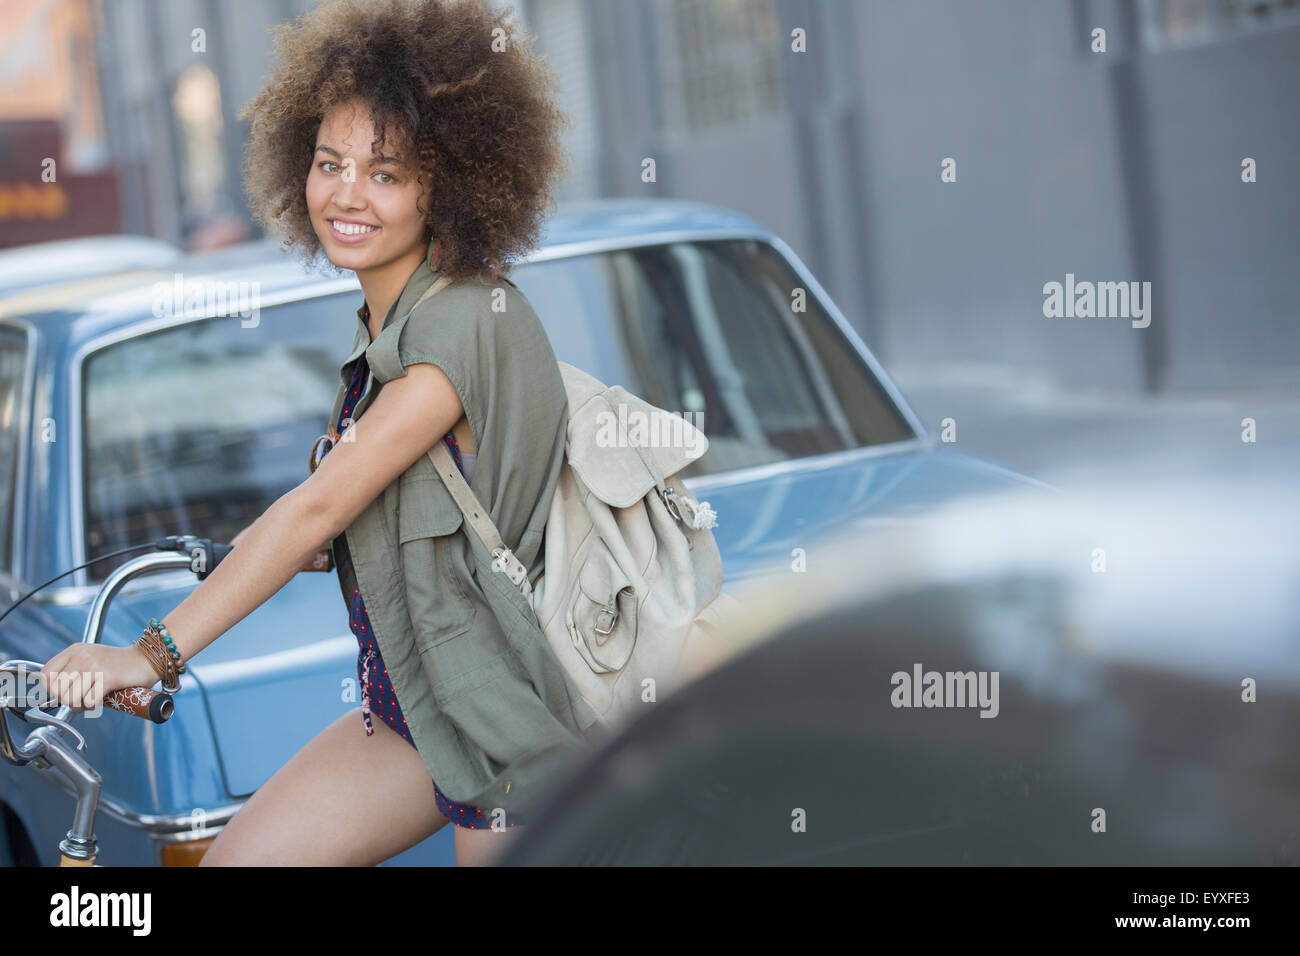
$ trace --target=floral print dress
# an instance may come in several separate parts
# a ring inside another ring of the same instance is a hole
[[[373,735],[372,713],[376,715],[414,747],[415,745],[399,706],[368,617],[358,586],[352,598],[349,623],[359,642],[358,675],[362,691],[362,713],[366,735]],[[440,790],[434,781],[435,800],[438,810],[458,826],[474,829],[489,828],[492,818],[470,805],[450,800]],[[357,362],[352,381],[340,411],[337,432],[342,435],[344,425],[367,385],[369,373],[368,365],[364,353]],[[449,431],[444,437],[452,452],[455,461],[468,483],[472,476],[477,455],[460,451],[453,433]],[[522,820],[507,813],[505,826],[521,826]]]

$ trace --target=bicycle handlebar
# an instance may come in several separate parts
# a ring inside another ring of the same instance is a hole
[[[138,556],[115,568],[104,581],[96,595],[86,622],[82,643],[94,644],[99,641],[109,604],[121,588],[133,577],[158,571],[184,569],[193,571],[201,582],[234,550],[233,546],[189,535],[166,537],[153,542],[152,547],[163,554],[152,553]],[[104,696],[103,704],[111,709],[160,723],[170,718],[174,710],[171,693],[137,686],[114,690]],[[332,546],[328,545],[309,557],[300,572],[326,572],[334,569]],[[67,705],[61,705],[55,715],[55,720],[64,721],[75,711]]]
[[[135,686],[113,690],[104,696],[103,703],[108,708],[158,723],[167,721],[174,712],[173,696],[165,691],[156,691],[147,687]],[[148,571],[176,567],[178,559],[159,558],[150,555],[135,559],[118,568],[103,584],[87,625],[83,643],[97,643],[108,602],[129,578]],[[157,544],[158,550],[167,550],[189,555],[188,567],[203,581],[232,550],[232,546],[186,535],[163,538]],[[59,710],[60,716],[70,709],[65,707]]]
[[[232,550],[232,546],[193,536],[168,536],[154,543],[157,550],[176,554],[146,554],[131,560],[115,569],[104,582],[94,602],[86,624],[83,643],[98,643],[109,603],[126,582],[137,575],[163,570],[186,568],[195,572],[199,580],[204,580]],[[172,694],[137,686],[118,689],[104,695],[103,704],[109,708],[158,723],[165,722],[175,712]],[[57,715],[65,720],[72,711],[66,705],[59,708]]]
[[[115,710],[159,723],[165,722],[174,712],[172,694],[137,686],[116,690],[105,695],[104,705]],[[232,550],[233,546],[212,542],[208,539],[196,539],[187,537],[174,539],[176,551],[188,546],[202,558],[203,570],[195,571],[200,580],[205,579]],[[299,571],[305,572],[323,572],[333,570],[332,550],[326,548],[313,555]]]
[[[93,826],[102,780],[85,759],[86,741],[69,720],[74,710],[63,703],[54,714],[43,713],[44,705],[33,706],[11,698],[3,689],[12,684],[20,685],[19,698],[25,698],[28,677],[43,666],[35,661],[13,660],[0,663],[0,758],[19,767],[38,760],[38,766],[52,767],[73,783],[78,798],[73,823],[60,845],[63,865],[92,865],[98,852]],[[92,644],[99,642],[109,605],[121,588],[133,577],[158,571],[186,569],[194,572],[201,581],[232,551],[234,547],[187,535],[167,537],[151,543],[156,552],[135,557],[111,571],[98,590],[86,621],[82,642]],[[109,692],[103,699],[104,706],[158,723],[165,722],[175,712],[172,694],[143,687],[126,687]],[[11,736],[8,715],[11,710],[26,722],[40,724],[19,747]],[[332,552],[328,546],[310,557],[301,570],[310,572],[333,571]],[[123,550],[140,550],[148,544]]]

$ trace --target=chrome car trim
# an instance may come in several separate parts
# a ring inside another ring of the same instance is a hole
[[[696,490],[705,491],[796,472],[827,471],[848,463],[865,459],[909,452],[931,450],[933,446],[929,439],[920,437],[867,446],[738,468],[718,473],[690,477],[682,479],[694,495]]]
[[[9,606],[17,602],[28,589],[16,578],[7,572],[0,570],[0,591]]]
[[[170,814],[151,814],[132,810],[106,794],[101,793],[99,800],[99,810],[117,822],[129,827],[143,830],[159,835],[185,833],[193,829],[193,811]],[[210,808],[197,808],[203,811],[208,828],[224,825],[244,805],[242,800]],[[40,767],[34,761],[31,765],[45,779],[53,781],[61,789],[75,798],[75,791],[67,780],[51,767]]]
[[[23,580],[26,539],[27,491],[27,471],[30,466],[30,443],[33,439],[33,418],[35,411],[34,385],[40,332],[33,323],[16,317],[0,316],[0,324],[17,329],[25,334],[27,341],[23,386],[19,396],[21,421],[17,444],[18,452],[15,464],[14,504],[11,533],[9,568],[3,573],[18,591],[16,598],[26,591]]]
[[[559,243],[540,249],[518,262],[518,266],[584,255],[679,242],[724,240],[729,239],[751,239],[768,242],[777,237],[771,231],[761,228],[722,227],[710,229],[677,229],[647,232],[629,236],[603,238]]]
[[[245,678],[255,678],[273,673],[288,675],[304,672],[319,665],[332,666],[335,661],[354,659],[357,655],[357,637],[350,631],[344,634],[321,638],[302,645],[236,659],[206,663],[200,661],[192,665],[193,675],[208,690],[220,689],[223,685],[236,683]]]

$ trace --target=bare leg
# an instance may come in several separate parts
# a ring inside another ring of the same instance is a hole
[[[450,821],[436,807],[432,780],[417,750],[379,719],[373,720],[374,736],[366,736],[359,707],[344,713],[310,741],[246,801],[228,823],[202,858],[200,865],[373,866],[421,842]]]
[[[524,827],[520,825],[499,830],[456,827],[454,837],[454,847],[457,866],[480,866],[493,865],[497,859],[516,838],[518,833]]]

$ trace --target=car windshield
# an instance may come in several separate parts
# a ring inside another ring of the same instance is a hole
[[[546,324],[557,358],[590,372],[609,385],[619,384],[658,407],[682,416],[705,431],[710,450],[679,473],[686,478],[914,438],[915,432],[865,360],[798,276],[789,262],[771,244],[750,239],[667,243],[520,265],[512,276]]]
[[[83,366],[83,474],[87,557],[172,534],[194,534],[227,542],[261,515],[275,500],[308,477],[308,451],[323,430],[339,384],[339,367],[355,340],[360,291],[306,300],[262,309],[258,324],[246,328],[238,316],[201,320],[130,338],[92,353]],[[100,580],[130,555],[95,563],[87,570],[94,581]]]

